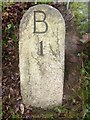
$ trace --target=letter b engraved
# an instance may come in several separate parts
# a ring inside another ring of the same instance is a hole
[[[48,29],[48,25],[45,20],[46,18],[46,14],[42,11],[34,11],[34,33],[45,33]],[[43,32],[37,31],[37,24],[36,23],[38,22],[42,22],[46,25],[43,26],[46,26],[45,30],[41,31]],[[38,14],[43,14],[44,16],[42,20],[37,20],[36,16],[38,12]]]

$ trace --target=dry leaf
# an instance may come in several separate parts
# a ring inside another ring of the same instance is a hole
[[[25,113],[24,112],[24,106],[21,102],[20,106],[21,114]]]

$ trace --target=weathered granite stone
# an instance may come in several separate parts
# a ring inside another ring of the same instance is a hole
[[[22,19],[20,24],[19,43],[19,59],[20,75],[21,93],[23,101],[26,105],[32,105],[30,106],[45,108],[60,105],[62,104],[63,91],[64,73],[64,66],[65,46],[65,25],[64,20],[62,16],[58,10],[48,5],[37,5],[35,6],[30,8],[24,15]]]

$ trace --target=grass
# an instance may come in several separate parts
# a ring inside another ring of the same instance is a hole
[[[82,85],[81,90],[82,95],[81,98],[82,96],[83,108],[83,120],[89,120],[90,118],[90,62],[88,59],[84,64],[83,68],[81,70],[81,87]]]
[[[81,36],[87,32],[88,32],[88,27],[90,23],[90,20],[88,20],[88,12],[89,14],[88,4],[81,2],[82,3],[76,2],[70,4],[70,8],[74,14],[74,17],[78,32],[79,34],[80,32],[80,36]]]
[[[53,0],[38,0],[34,3],[37,4],[47,4],[53,2]],[[39,1],[39,2],[38,3],[38,1]]]
[[[2,103],[0,99],[0,120],[2,119]]]

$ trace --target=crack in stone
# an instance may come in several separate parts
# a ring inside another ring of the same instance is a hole
[[[27,59],[28,61],[28,70],[29,80],[30,82],[30,69],[29,68],[30,64],[29,59]]]
[[[41,66],[43,65],[41,65],[39,60],[37,60],[38,59],[34,57],[32,53],[31,52],[31,56],[37,61],[38,67],[39,65],[39,70],[42,71],[42,70]]]
[[[59,51],[59,58],[60,56],[59,44],[59,40],[58,35],[59,37],[58,32],[58,27],[57,29],[57,33],[56,31],[57,35],[56,36],[54,32],[53,31],[54,36],[58,39],[57,40],[56,42],[58,46],[58,50],[55,51]]]
[[[30,68],[29,70],[30,65],[29,58],[27,58],[28,62],[28,72],[29,80],[27,81],[29,85],[30,81]],[[32,94],[32,90],[30,85],[30,89],[29,93],[30,91],[30,97]]]
[[[38,45],[37,43],[38,49],[37,53],[39,56],[39,48],[38,43],[39,45],[39,38],[37,34],[36,37],[37,35]]]
[[[57,40],[58,50],[60,53],[59,48],[59,43],[58,32],[58,27],[57,29]]]
[[[56,53],[54,52],[51,45],[49,43],[50,49],[51,51],[54,56],[57,57]]]

